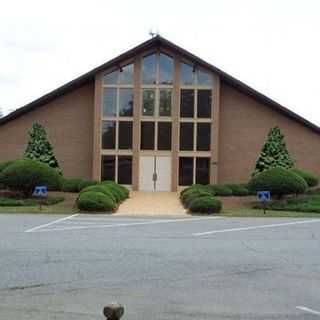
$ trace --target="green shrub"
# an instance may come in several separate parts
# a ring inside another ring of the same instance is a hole
[[[106,180],[106,181],[101,182],[101,184],[109,186],[112,191],[113,194],[119,198],[120,198],[120,201],[122,201],[128,198],[129,194],[129,190],[126,188],[118,184],[113,181]]]
[[[0,173],[7,167],[15,161],[7,161],[5,162],[0,163]]]
[[[184,189],[180,192],[180,196],[182,196],[186,193],[191,192],[195,190],[205,190],[206,188],[206,186],[204,185],[198,184],[194,184]]]
[[[104,212],[111,212],[115,209],[116,205],[115,204],[111,199],[111,198],[101,192],[87,191],[88,192],[81,193],[76,203],[78,208],[83,211]]]
[[[80,192],[87,187],[92,186],[98,184],[98,182],[93,180],[85,180],[81,181],[78,185],[78,191]]]
[[[227,184],[226,186],[230,189],[231,189],[233,197],[234,196],[247,196],[249,193],[248,189],[245,186],[244,188],[244,184]]]
[[[220,196],[232,196],[232,190],[227,186],[225,185],[221,185],[217,184],[215,185],[208,185],[206,186],[208,191],[213,195]]]
[[[35,186],[43,185],[47,186],[49,190],[58,189],[61,187],[61,177],[57,171],[47,165],[37,161],[33,160],[16,160],[5,168],[0,174],[0,183],[6,187],[12,190],[23,192],[24,196],[30,196],[34,190]]]
[[[115,204],[119,202],[112,193],[110,189],[111,188],[102,184],[99,184],[95,185],[89,186],[85,188],[81,191],[79,197],[82,193],[90,191],[93,192],[99,192],[104,194],[112,200]]]
[[[293,172],[304,179],[309,187],[313,187],[317,186],[319,182],[319,178],[310,173],[297,169],[291,169],[292,173]]]
[[[186,208],[189,208],[190,205],[193,201],[194,200],[201,197],[208,196],[212,196],[210,193],[204,190],[199,189],[191,190],[191,192],[185,193],[184,193],[181,198],[182,202]]]
[[[62,188],[60,189],[64,192],[72,192],[77,193],[79,190],[79,186],[84,180],[80,178],[72,178],[68,179],[64,178],[62,184]]]
[[[263,172],[252,178],[249,183],[249,188],[250,192],[265,191],[270,191],[271,195],[275,195],[279,197],[283,195],[292,194],[297,194],[304,193],[307,188],[307,185],[304,179],[294,173],[290,170],[278,167]]]
[[[222,202],[217,199],[210,195],[211,196],[204,196],[194,199],[191,203],[189,208],[191,212],[200,213],[218,213],[221,211],[222,207]]]

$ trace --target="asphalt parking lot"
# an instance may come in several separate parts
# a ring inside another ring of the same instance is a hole
[[[122,303],[126,309],[124,319],[132,320],[197,319],[239,319],[243,320],[276,319],[320,319],[320,219],[191,217],[187,218],[136,218],[99,215],[76,215],[72,216],[50,215],[10,215],[0,214],[0,319],[38,320],[49,319],[102,319],[101,310],[105,304],[115,301]]]

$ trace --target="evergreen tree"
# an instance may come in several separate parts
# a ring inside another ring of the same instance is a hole
[[[269,131],[268,135],[267,140],[263,147],[260,155],[256,163],[255,168],[252,174],[254,176],[261,172],[262,172],[271,168],[280,167],[287,169],[292,168],[294,164],[294,162],[289,153],[287,149],[286,144],[284,140],[284,136],[281,132],[280,127],[274,127]]]
[[[30,138],[26,149],[24,154],[24,158],[27,159],[37,160],[46,164],[53,168],[59,168],[58,162],[53,152],[53,149],[50,143],[47,139],[47,135],[45,129],[42,125],[38,123],[33,123],[32,129],[29,133]]]

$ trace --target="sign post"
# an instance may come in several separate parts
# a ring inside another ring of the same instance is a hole
[[[44,199],[48,197],[48,193],[47,188],[46,186],[36,186],[32,195],[35,197],[39,199],[39,204],[40,212],[42,209],[42,203],[43,199]]]
[[[266,207],[267,201],[268,203],[271,199],[271,196],[270,191],[258,191],[257,193],[257,197],[258,201],[262,203],[263,205],[264,214],[266,214]]]

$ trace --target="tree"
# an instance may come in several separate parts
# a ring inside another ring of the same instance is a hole
[[[293,168],[294,162],[289,153],[287,149],[284,137],[279,127],[274,127],[269,131],[268,135],[267,140],[263,147],[260,155],[256,163],[255,168],[251,176],[255,176],[261,172],[273,168],[277,167],[281,167],[287,169]]]
[[[24,154],[24,158],[27,159],[37,160],[46,164],[53,168],[59,168],[58,162],[53,152],[53,149],[50,143],[47,139],[47,135],[45,129],[42,125],[38,123],[33,123],[32,129],[29,133],[30,138],[26,149]]]

